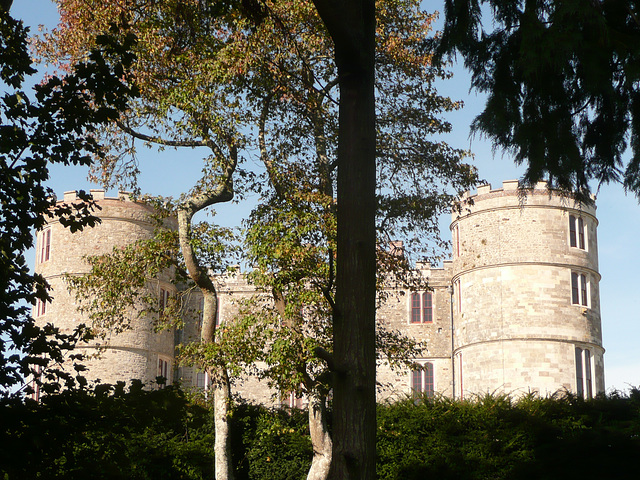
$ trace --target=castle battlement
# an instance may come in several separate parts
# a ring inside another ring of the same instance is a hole
[[[117,197],[105,197],[105,189],[90,189],[90,193],[95,201],[110,200],[120,201],[127,202],[136,202],[133,198],[133,194],[131,192],[123,191],[119,191]],[[83,201],[79,198],[76,190],[70,191],[64,191],[63,198],[62,202],[67,203],[71,203]]]

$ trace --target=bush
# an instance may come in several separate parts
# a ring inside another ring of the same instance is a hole
[[[542,399],[530,396],[515,402],[508,397],[488,396],[470,401],[454,401],[444,398],[411,400],[378,406],[377,469],[380,480],[445,479],[498,480],[597,478],[636,479],[640,470],[640,392],[634,389],[628,397],[617,393],[587,401],[568,395],[561,398]],[[90,391],[69,391],[44,398],[41,403],[6,398],[0,405],[0,478],[7,480],[63,478],[68,479],[176,479],[213,479],[213,429],[212,408],[194,403],[180,390],[170,387],[155,391],[144,391],[140,384],[134,384],[127,392],[123,386],[102,386]],[[306,412],[275,410],[244,404],[234,406],[231,419],[232,449],[238,480],[293,480],[305,478],[312,459]]]
[[[211,478],[213,469],[213,433],[208,411],[189,402],[183,393],[172,387],[153,391],[143,390],[141,383],[134,383],[127,392],[122,385],[97,387],[93,390],[68,391],[44,397],[40,403],[31,401],[5,400],[0,409],[0,441],[4,447],[0,451],[0,472],[6,480],[20,480],[29,478],[102,479],[167,479],[198,479]]]
[[[242,458],[237,458],[238,472],[238,480],[246,479],[251,480],[267,479],[272,480],[288,480],[305,479],[309,469],[313,453],[308,428],[308,418],[306,412],[299,410],[267,409],[246,404],[238,405],[234,414],[233,431],[241,433],[241,448],[234,448],[234,452],[243,452]]]
[[[558,398],[542,399],[530,396],[515,402],[508,397],[488,396],[470,401],[454,401],[443,398],[412,400],[378,407],[378,479],[385,479],[506,479],[637,478],[640,467],[640,443],[640,392],[633,390],[629,398],[616,394],[587,401],[568,395]]]

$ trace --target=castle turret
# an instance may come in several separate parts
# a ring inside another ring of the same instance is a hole
[[[83,257],[110,253],[115,247],[152,237],[154,226],[150,219],[153,209],[146,205],[132,201],[127,193],[120,193],[118,198],[106,198],[103,190],[92,190],[93,198],[101,209],[94,212],[102,221],[97,226],[73,233],[54,219],[38,234],[35,271],[44,276],[52,288],[53,303],[44,305],[40,302],[34,309],[34,315],[39,323],[52,323],[65,332],[71,332],[81,323],[90,324],[89,320],[80,313],[64,279],[65,274],[74,275],[88,273],[89,266]],[[83,362],[88,368],[86,375],[88,380],[99,379],[107,383],[137,379],[147,382],[154,382],[157,376],[164,376],[171,382],[174,359],[174,333],[169,331],[155,332],[153,315],[142,317],[132,314],[130,328],[119,334],[108,334],[106,338],[87,344],[80,344],[77,350],[89,357]],[[175,292],[175,288],[166,277],[149,281],[148,287],[153,295],[157,295],[160,303]],[[80,201],[74,191],[65,193],[63,203],[76,203]]]
[[[490,185],[481,186],[461,213],[454,213],[451,225],[453,246],[454,328],[453,357],[455,368],[456,397],[489,392],[519,394],[536,391],[545,396],[564,389],[588,397],[604,390],[604,375],[599,293],[599,282],[595,207],[576,203],[548,190],[543,182],[524,197],[518,196],[517,181],[506,181],[502,188],[493,190]]]

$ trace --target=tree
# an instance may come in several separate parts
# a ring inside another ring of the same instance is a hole
[[[336,305],[333,315],[333,356],[326,359],[334,373],[334,440],[331,478],[373,479],[375,475],[375,284],[376,277],[375,243],[375,146],[376,142],[374,81],[375,77],[375,0],[361,0],[345,3],[332,0],[314,0],[315,5],[334,42],[334,57],[338,72],[340,95],[337,196],[339,204],[337,220],[337,246]]]
[[[472,130],[491,139],[495,146],[515,155],[515,162],[528,165],[523,179],[529,185],[546,178],[551,186],[575,192],[580,199],[589,201],[590,180],[598,184],[620,181],[626,190],[640,197],[640,96],[638,71],[640,30],[637,2],[624,0],[578,1],[555,1],[447,0],[445,4],[445,26],[440,47],[442,54],[460,52],[472,74],[471,87],[489,94],[485,108],[472,124]],[[494,28],[485,31],[481,17],[487,13],[481,5],[491,8]],[[631,158],[625,166],[625,152],[630,144]]]
[[[443,74],[439,67],[430,68],[430,56],[422,41],[424,17],[414,24],[405,19],[417,10],[416,2],[382,4],[380,39],[387,39],[378,58],[398,65],[382,69],[392,77],[379,92],[390,97],[383,104],[386,115],[378,125],[381,131],[381,177],[388,183],[378,198],[375,189],[375,158],[367,160],[366,169],[354,163],[357,155],[376,152],[375,134],[361,146],[345,148],[344,138],[364,139],[364,132],[375,133],[373,103],[362,109],[370,95],[361,89],[369,65],[367,57],[345,44],[344,39],[373,48],[373,39],[362,44],[366,32],[352,32],[356,36],[343,39],[337,64],[332,60],[332,42],[312,6],[306,2],[214,5],[204,2],[166,2],[123,7],[117,2],[101,3],[99,16],[90,0],[61,1],[63,25],[53,40],[56,50],[76,59],[110,18],[132,17],[131,27],[139,37],[138,62],[133,68],[142,96],[114,125],[108,142],[115,147],[110,162],[98,163],[106,181],[117,181],[120,172],[135,171],[135,163],[120,160],[134,152],[135,140],[163,146],[205,147],[212,151],[202,183],[180,201],[180,232],[184,258],[192,257],[190,276],[201,288],[213,291],[205,277],[206,266],[189,253],[190,218],[194,212],[218,201],[230,200],[239,190],[231,181],[253,178],[241,168],[242,156],[258,152],[278,205],[288,205],[302,189],[288,194],[285,179],[294,175],[307,179],[304,168],[316,175],[309,192],[335,212],[333,188],[337,170],[338,184],[338,222],[337,270],[334,315],[344,319],[339,327],[366,341],[364,350],[351,351],[349,358],[331,357],[326,349],[317,351],[338,373],[339,381],[352,389],[342,397],[345,403],[359,397],[360,405],[349,413],[340,431],[357,445],[364,437],[351,435],[362,426],[372,449],[375,427],[375,376],[376,210],[387,224],[408,225],[448,204],[448,195],[425,195],[432,203],[427,207],[419,194],[427,192],[417,183],[409,187],[412,195],[397,196],[407,187],[405,176],[395,175],[396,169],[424,167],[456,172],[452,183],[464,190],[474,178],[472,170],[460,166],[460,152],[422,141],[426,135],[449,127],[430,113],[456,107],[454,103],[436,96],[429,85],[433,76]],[[340,462],[353,456],[363,469],[365,454],[340,440]],[[413,75],[410,89],[401,82],[403,73]],[[352,320],[357,317],[367,333],[362,337]],[[402,117],[390,111],[397,106],[405,106]],[[402,11],[404,23],[395,24],[397,11]],[[349,419],[357,418],[360,426],[355,431]],[[361,406],[367,405],[368,416],[359,414]],[[368,468],[372,468],[374,456],[369,451]],[[362,229],[357,223],[371,213]],[[205,306],[205,318],[216,313]],[[334,99],[336,87],[340,86],[340,100]],[[367,122],[360,122],[361,112],[367,112]],[[430,87],[420,91],[418,79]],[[356,106],[350,117],[344,117],[347,110]],[[418,104],[428,113],[420,117]],[[409,36],[411,47],[404,47]],[[376,88],[373,76],[370,89]],[[420,93],[426,94],[421,105]]]
[[[271,145],[300,144],[311,129],[316,137],[308,154],[287,158],[266,152],[265,157],[278,159],[268,162],[272,189],[250,218],[247,245],[251,265],[259,266],[250,276],[256,285],[273,296],[273,305],[258,304],[257,311],[270,311],[279,341],[266,343],[271,347],[266,360],[270,366],[267,375],[285,392],[304,392],[309,400],[310,429],[318,434],[312,471],[330,457],[327,448],[331,439],[322,426],[325,390],[332,386],[325,363],[317,360],[330,358],[333,318],[336,307],[335,265],[340,265],[340,255],[336,256],[336,204],[333,190],[336,161],[327,160],[327,152],[335,152],[336,134],[328,134],[336,123],[331,111],[318,108],[335,89],[327,87],[320,92],[308,93],[304,105],[294,111],[307,120],[309,127],[268,125]],[[385,255],[387,239],[403,239],[408,251],[418,249],[428,241],[438,242],[436,219],[450,208],[453,198],[445,192],[467,190],[475,178],[474,170],[461,163],[462,153],[440,143],[429,141],[429,136],[451,128],[437,117],[440,113],[456,107],[455,103],[436,94],[431,85],[433,78],[446,75],[441,66],[432,62],[430,51],[423,48],[424,36],[433,17],[421,12],[416,2],[380,3],[376,55],[378,69],[375,84],[377,98],[376,119],[378,138],[376,149],[379,191],[376,195],[376,285],[381,285],[389,274],[406,274],[408,264],[399,257]],[[411,356],[411,348],[399,338],[380,330],[377,340],[377,352],[405,346],[406,358]],[[338,199],[337,211],[342,207]]]
[[[27,47],[28,29],[10,16],[6,5],[0,8],[0,78],[9,92],[2,97],[0,136],[0,194],[3,199],[0,222],[3,233],[0,243],[0,348],[2,355],[0,362],[0,387],[2,395],[9,395],[30,377],[42,382],[47,392],[59,388],[59,380],[70,384],[75,377],[57,368],[63,357],[83,335],[81,328],[69,335],[60,333],[53,325],[38,326],[31,316],[29,304],[50,301],[45,280],[41,276],[31,274],[24,253],[33,246],[33,230],[42,229],[47,217],[55,218],[73,230],[93,225],[97,219],[91,215],[93,205],[90,196],[83,195],[84,203],[56,205],[53,193],[42,184],[48,179],[48,164],[52,162],[64,164],[88,164],[92,154],[100,156],[100,149],[93,136],[99,125],[117,117],[117,112],[136,91],[129,86],[124,69],[132,60],[127,52],[131,42],[121,44],[102,36],[93,52],[64,77],[52,77],[35,87],[35,100],[22,89],[25,78],[37,72],[32,66]]]

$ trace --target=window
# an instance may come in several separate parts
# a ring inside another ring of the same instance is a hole
[[[33,375],[34,377],[31,383],[32,392],[31,392],[30,396],[32,400],[39,401],[40,399],[40,379],[42,371],[42,365],[34,365],[33,370]]]
[[[36,317],[38,317],[42,316],[46,314],[46,301],[40,300],[42,299],[37,299],[36,302]]]
[[[582,350],[581,348],[576,347],[575,350],[576,377],[576,392],[578,396],[583,397],[584,393],[583,386],[584,385],[583,378]]]
[[[455,281],[455,288],[457,299],[458,313],[461,313],[461,284],[460,279],[459,279]]]
[[[171,383],[167,380],[169,380],[170,368],[168,359],[160,358],[158,360],[158,368],[157,377],[159,377],[158,382],[159,388],[163,388],[165,384]]]
[[[585,223],[583,217],[576,217],[570,214],[569,219],[569,228],[570,246],[584,250],[586,249],[586,236]]]
[[[422,365],[423,368],[412,370],[411,375],[411,389],[414,396],[426,395],[428,397],[433,397],[434,393],[434,372],[433,363],[427,362]]]
[[[304,406],[304,399],[303,397],[299,397],[294,393],[293,392],[289,394],[288,402],[288,406],[291,408],[302,409]]]
[[[159,312],[160,316],[162,316],[164,312],[165,308],[169,307],[168,306],[169,295],[169,291],[164,289],[165,288],[160,288],[159,308]]]
[[[40,250],[40,263],[47,262],[50,258],[51,236],[51,230],[52,229],[48,228],[43,231],[41,235]]]
[[[196,386],[201,389],[206,390],[208,390],[208,388],[210,384],[208,376],[209,375],[205,372],[198,372],[196,376]]]
[[[458,224],[454,227],[453,236],[456,238],[454,239],[456,246],[456,256],[459,257],[460,255],[460,247],[459,232],[459,228]]]
[[[411,298],[411,314],[410,323],[433,323],[433,311],[432,292],[424,292],[422,293],[412,293]]]
[[[589,350],[583,350],[584,358],[584,362],[585,376],[584,374],[585,382],[585,390],[586,398],[592,398],[593,394],[592,390],[591,367],[591,355]]]
[[[571,275],[572,303],[572,304],[577,305],[588,306],[588,291],[589,287],[586,275],[576,272],[572,272]]]
[[[576,347],[575,350],[576,378],[576,394],[580,397],[587,399],[593,398],[592,372],[591,371],[592,359],[591,352],[587,349]]]

